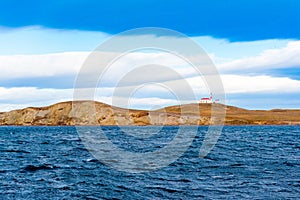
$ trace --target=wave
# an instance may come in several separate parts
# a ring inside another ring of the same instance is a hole
[[[22,169],[25,171],[29,171],[32,172],[40,170],[49,170],[57,168],[57,167],[54,166],[49,164],[45,164],[37,166],[33,165],[28,165]]]

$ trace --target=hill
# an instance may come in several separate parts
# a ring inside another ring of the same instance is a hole
[[[22,125],[26,126],[39,125],[46,125],[50,126],[61,125],[201,125],[220,124],[223,122],[211,117],[211,112],[212,104],[190,104],[165,107],[165,108],[153,111],[128,109],[120,108],[108,105],[103,103],[91,101],[79,101],[73,102],[72,101],[59,103],[45,107],[31,107],[23,109],[0,113],[0,125]],[[219,104],[214,104],[214,108],[218,116],[226,111],[225,124],[228,125],[291,125],[300,124],[300,110],[288,110],[284,109],[264,110],[249,110],[236,107]]]

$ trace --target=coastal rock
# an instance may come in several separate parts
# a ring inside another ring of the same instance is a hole
[[[229,125],[266,125],[270,124],[281,125],[295,125],[300,124],[300,110],[290,110],[276,109],[267,111],[265,110],[250,110],[219,104],[214,104],[214,110],[217,117],[211,117],[212,104],[190,104],[166,107],[162,109],[152,111],[142,110],[125,109],[112,106],[103,103],[92,101],[79,101],[73,102],[72,101],[59,103],[45,107],[31,107],[23,109],[0,113],[0,125],[20,125],[24,126],[41,125],[53,126],[60,125],[119,125],[123,126],[138,125],[144,126],[149,125],[220,125],[224,124]],[[221,111],[226,111],[225,122],[217,116],[225,113]]]

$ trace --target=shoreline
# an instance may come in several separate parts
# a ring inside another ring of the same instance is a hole
[[[300,126],[300,110],[294,109],[250,110],[222,104],[212,103],[195,103],[180,105],[169,106],[156,110],[144,110],[126,109],[113,106],[95,101],[67,101],[43,107],[32,107],[0,113],[0,126],[214,126],[262,126],[266,125],[287,126]]]

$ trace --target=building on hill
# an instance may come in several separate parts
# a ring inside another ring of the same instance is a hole
[[[211,93],[209,98],[205,97],[206,98],[202,98],[200,99],[200,103],[213,103],[213,100],[212,93]]]
[[[200,103],[213,103],[211,98],[201,98],[200,101]]]

